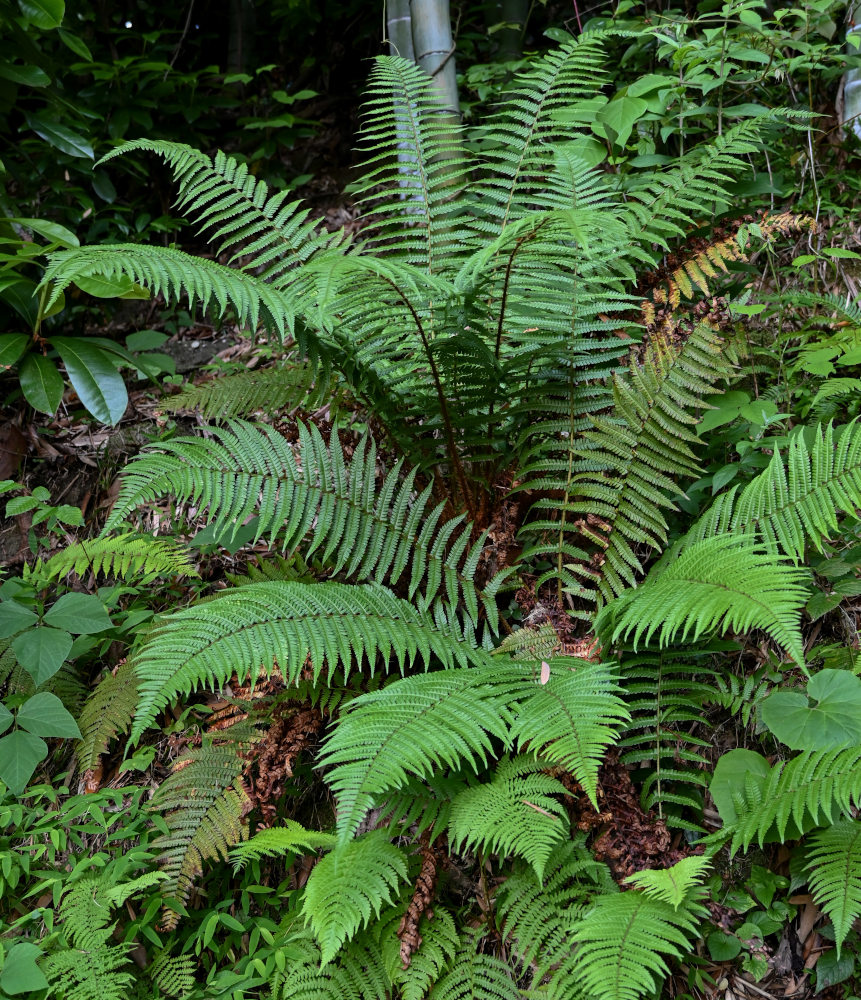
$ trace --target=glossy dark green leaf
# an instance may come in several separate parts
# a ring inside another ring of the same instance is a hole
[[[18,361],[25,352],[30,341],[30,337],[23,333],[0,334],[0,372],[7,369]]]
[[[86,44],[79,37],[60,27],[58,34],[63,43],[73,52],[85,60],[91,62],[93,61],[93,56]]]
[[[47,756],[48,750],[47,744],[40,738],[24,731],[18,730],[0,739],[0,778],[14,794],[19,795],[25,788],[37,765]]]
[[[56,628],[64,629],[74,635],[81,634],[93,634],[112,628],[112,623],[102,603],[96,596],[77,593],[68,593],[60,597],[44,616],[45,623]]]
[[[762,721],[781,743],[795,750],[830,750],[861,742],[861,679],[845,670],[822,669],[808,681],[806,695],[799,691],[779,691],[772,694],[762,703],[761,712]]]
[[[37,353],[29,353],[21,364],[19,370],[19,381],[26,400],[37,411],[51,415],[55,413],[61,401],[64,389],[64,381],[55,364],[50,360]]]
[[[29,328],[35,327],[38,316],[37,284],[33,281],[14,274],[10,275],[0,276],[0,300],[4,301],[22,317]]]
[[[12,650],[21,666],[29,673],[38,687],[57,672],[71,651],[73,640],[68,632],[47,626],[38,626],[20,634],[12,641]]]
[[[65,0],[18,0],[21,11],[31,24],[43,30],[47,30],[59,27],[63,20],[65,13]]]
[[[107,354],[101,349],[90,344],[83,338],[54,337],[50,342],[57,351],[66,368],[70,380],[82,403],[91,414],[102,422],[115,425],[122,417],[129,402],[124,382]]]
[[[40,67],[33,65],[5,63],[0,62],[0,77],[11,81],[20,85],[32,87],[44,87],[50,84],[51,80],[47,73]]]
[[[9,220],[22,226],[38,234],[51,242],[56,243],[65,248],[79,247],[80,243],[76,235],[70,230],[63,226],[53,222],[36,218],[16,217]]]
[[[91,145],[85,137],[58,123],[37,115],[27,113],[25,116],[29,126],[38,135],[52,146],[73,157],[94,159],[94,153]]]
[[[102,275],[93,275],[85,276],[81,275],[75,278],[75,284],[83,291],[90,295],[100,298],[148,299],[150,295],[146,290],[124,275],[109,277]]]
[[[50,692],[40,692],[28,699],[17,711],[17,724],[34,735],[42,737],[81,738],[81,733],[73,716],[66,710],[58,697]]]

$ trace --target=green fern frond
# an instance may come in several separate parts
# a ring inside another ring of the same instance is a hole
[[[772,554],[758,550],[750,538],[723,535],[697,542],[681,552],[674,561],[654,572],[641,586],[626,593],[603,608],[596,620],[596,631],[603,636],[603,644],[609,646],[619,638],[632,640],[635,650],[641,639],[647,643],[656,635],[660,646],[665,647],[677,641],[688,642],[715,630],[745,632],[755,628],[763,629],[800,665],[805,664],[800,630],[800,615],[808,596],[803,573],[780,561]]]
[[[464,789],[452,802],[449,830],[451,848],[456,851],[476,848],[498,854],[502,858],[519,855],[532,865],[539,879],[543,878],[544,867],[555,845],[564,838],[568,830],[567,815],[564,805],[554,797],[567,795],[564,785],[544,772],[547,764],[524,756],[499,761],[489,782]]]
[[[799,832],[824,823],[833,823],[861,804],[861,746],[836,750],[804,752],[787,763],[777,761],[764,781],[750,783],[737,789],[736,820],[712,836],[717,842],[731,839],[730,850],[732,855],[740,849],[746,850],[754,840],[761,846],[774,831],[781,841],[785,841],[790,821]]]
[[[683,859],[668,869],[642,870],[627,877],[625,881],[640,890],[650,898],[668,903],[675,910],[702,895],[700,884],[711,864],[710,858],[701,856],[693,856]]]
[[[149,967],[150,978],[161,994],[179,1000],[195,989],[196,983],[195,973],[197,964],[195,958],[189,955],[171,956],[168,951],[162,951],[154,959]]]
[[[253,731],[233,727],[230,741],[219,744],[207,737],[201,747],[190,751],[175,763],[175,770],[158,788],[151,802],[151,809],[160,814],[169,831],[153,840],[151,848],[159,852],[158,863],[167,876],[162,885],[166,909],[162,924],[172,930],[178,923],[179,913],[171,907],[171,899],[183,902],[187,899],[195,880],[208,860],[227,859],[230,848],[248,835],[245,817],[250,807],[250,801],[239,779],[244,763],[238,754],[257,737]]]
[[[389,1000],[392,983],[384,966],[378,945],[364,935],[347,943],[334,961],[322,964],[320,949],[308,938],[293,938],[288,940],[286,949],[289,959],[280,983],[272,984],[272,997],[289,1000]]]
[[[172,412],[197,410],[204,419],[225,421],[238,417],[246,417],[258,412],[270,415],[285,409],[313,410],[329,402],[334,394],[335,378],[309,366],[290,364],[220,376],[197,385],[189,386],[179,393],[166,398],[161,404],[162,409]]]
[[[702,907],[676,909],[669,903],[637,891],[598,896],[592,907],[572,926],[572,937],[578,943],[574,970],[585,993],[599,1000],[633,1000],[654,994],[669,971],[667,959],[681,959],[689,949],[697,934]]]
[[[280,826],[261,830],[247,841],[232,849],[230,853],[230,859],[234,866],[234,871],[238,871],[249,863],[265,857],[277,857],[292,853],[305,853],[334,847],[337,841],[334,835],[319,831],[305,829],[296,821],[288,819]]]
[[[493,651],[494,654],[509,654],[513,659],[522,660],[549,660],[557,653],[560,645],[559,637],[552,625],[546,624],[535,628],[524,627],[516,630],[505,636],[499,644]]]
[[[522,994],[513,978],[511,969],[501,959],[477,952],[478,936],[474,931],[463,936],[461,944],[446,974],[436,982],[428,996],[428,1000],[521,1000]]]
[[[398,582],[408,572],[408,597],[418,595],[422,609],[443,598],[452,606],[464,605],[474,624],[478,619],[480,600],[492,628],[497,622],[493,583],[481,595],[472,581],[484,539],[470,545],[470,526],[463,526],[460,519],[442,521],[443,504],[430,507],[431,486],[415,496],[415,469],[403,476],[400,463],[377,485],[377,456],[373,442],[366,437],[348,461],[334,436],[328,447],[315,427],[299,426],[298,450],[274,429],[236,421],[227,428],[211,428],[212,439],[180,438],[162,443],[131,462],[105,529],[109,531],[138,505],[168,495],[207,511],[217,535],[236,530],[251,516],[258,516],[257,539],[268,534],[273,543],[279,536],[282,550],[293,550],[304,542],[303,553],[306,559],[313,555],[350,579]]]
[[[523,532],[533,537],[541,531],[545,539],[531,546],[529,555],[550,558],[555,568],[541,578],[561,578],[571,592],[590,599],[608,600],[633,584],[643,568],[635,547],[661,548],[668,534],[665,512],[676,509],[671,498],[679,493],[679,481],[697,477],[698,468],[692,447],[700,442],[693,430],[703,400],[717,381],[729,378],[732,373],[723,339],[709,325],[699,324],[678,350],[656,339],[649,346],[642,366],[632,357],[628,377],[613,376],[613,414],[591,417],[593,428],[575,436],[565,430],[560,441],[540,444],[522,475],[529,488],[561,491],[561,496],[537,501],[532,508],[534,521]],[[598,546],[600,571],[590,564],[587,552],[572,546],[577,537]]]
[[[395,909],[388,921],[379,921],[375,926],[380,949],[390,978],[397,987],[400,1000],[426,1000],[432,987],[440,978],[443,971],[454,958],[460,944],[460,938],[451,912],[435,904],[432,913],[426,910],[423,914],[419,926],[420,945],[410,956],[409,964],[404,968],[401,953],[401,943],[397,935],[397,929],[403,916],[404,906]]]
[[[379,918],[382,906],[393,902],[392,893],[397,894],[398,885],[407,878],[407,862],[404,853],[392,844],[383,831],[371,831],[356,839],[337,846],[315,865],[303,894],[303,912],[321,948],[321,961],[324,966],[333,959],[344,943],[352,938],[375,917]]]
[[[631,717],[619,695],[620,690],[613,667],[603,663],[594,664],[568,657],[557,657],[549,661],[549,676],[546,683],[534,682],[524,688],[511,732],[521,751],[527,747],[544,760],[564,767],[576,777],[597,810],[597,776],[606,748],[616,741],[619,727]]]
[[[386,671],[397,667],[401,672],[420,661],[427,667],[435,657],[447,666],[466,663],[481,655],[456,622],[436,619],[378,585],[349,585],[332,582],[310,584],[272,581],[250,584],[219,592],[212,599],[162,617],[134,655],[139,697],[131,738],[135,742],[154,721],[159,711],[176,697],[202,687],[221,688],[235,672],[240,683],[255,682],[260,674],[269,675],[276,664],[288,684],[296,681],[309,660],[314,681],[325,671],[328,682],[341,667],[346,678],[355,665],[367,662],[368,673],[373,677],[379,660]]]
[[[88,572],[144,583],[160,577],[179,576],[199,576],[198,571],[191,562],[188,549],[175,539],[129,532],[77,542],[51,556],[43,565],[37,562],[31,574],[47,581],[58,579],[72,572],[80,576]]]
[[[813,834],[807,857],[808,882],[815,901],[832,921],[838,955],[854,922],[861,914],[861,821],[845,819]]]
[[[124,659],[113,673],[109,673],[94,690],[83,707],[79,721],[79,726],[82,736],[75,749],[75,755],[78,767],[83,773],[97,769],[100,757],[107,752],[111,742],[129,731],[138,705],[138,679],[132,663]]]
[[[335,792],[337,800],[337,831],[342,843],[354,834],[368,810],[388,793],[403,788],[411,776],[429,777],[437,767],[458,767],[464,764],[477,770],[479,763],[486,764],[495,739],[507,744],[512,715],[508,706],[513,692],[522,685],[522,675],[495,664],[491,667],[452,670],[404,678],[352,701],[322,749],[321,764],[334,767],[325,778]]]
[[[333,242],[333,237],[317,231],[317,221],[299,201],[289,202],[291,193],[289,189],[270,195],[266,184],[251,173],[247,164],[218,151],[213,159],[186,144],[138,139],[124,143],[108,153],[100,162],[137,150],[151,151],[162,157],[172,170],[179,189],[176,207],[194,217],[203,231],[209,231],[209,238],[217,243],[217,255],[238,247],[231,264],[240,256],[253,258],[255,269],[268,281],[282,279],[298,264],[307,260],[315,253]]]
[[[806,543],[811,542],[818,551],[822,551],[822,541],[838,531],[840,512],[853,515],[861,505],[861,424],[857,420],[837,430],[831,424],[815,428],[812,446],[807,445],[804,434],[796,434],[791,439],[785,461],[776,447],[767,468],[743,488],[735,487],[720,496],[697,522],[682,542],[686,545],[719,534],[750,534],[797,561],[803,558]]]
[[[522,969],[530,972],[533,986],[546,982],[547,995],[554,1000],[580,999],[583,995],[573,971],[575,949],[570,929],[597,893],[617,893],[618,889],[605,865],[595,860],[585,846],[585,837],[581,834],[554,849],[545,869],[543,885],[532,868],[519,863],[500,886],[495,896],[496,909],[504,935]]]
[[[97,947],[83,950],[73,948],[55,952],[47,956],[42,966],[51,984],[51,997],[57,1000],[127,1000],[136,977],[128,971],[128,948],[124,945],[102,945]]]
[[[191,309],[198,303],[205,311],[210,305],[217,306],[219,315],[223,315],[229,306],[235,310],[242,326],[254,332],[260,322],[268,329],[276,331],[282,340],[294,332],[296,302],[294,298],[251,273],[230,268],[205,258],[195,257],[173,248],[151,247],[140,244],[114,244],[63,250],[49,255],[50,262],[44,274],[43,285],[51,288],[50,301],[56,301],[61,293],[79,277],[102,276],[110,278],[128,277],[156,295],[163,295],[167,303],[176,303],[186,295]]]

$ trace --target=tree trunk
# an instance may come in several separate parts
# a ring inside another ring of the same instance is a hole
[[[844,76],[842,82],[842,113],[838,112],[839,120],[853,130],[856,136],[861,137],[861,68],[852,68]],[[861,15],[861,0],[855,0],[848,4],[846,13],[848,25],[847,34],[847,41],[850,34],[861,37]],[[860,51],[847,42],[846,49],[849,54],[856,54]]]
[[[499,45],[498,57],[502,60],[510,60],[519,59],[522,55],[523,37],[529,10],[529,0],[496,0],[490,6],[487,19],[489,27],[502,23],[507,26],[495,32],[495,37]]]
[[[411,0],[410,5],[412,36],[416,63],[433,78],[445,108],[451,112],[453,119],[460,123],[460,109],[457,85],[449,0]]]

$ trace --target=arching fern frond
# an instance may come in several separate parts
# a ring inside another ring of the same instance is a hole
[[[102,275],[109,278],[128,277],[156,295],[163,295],[168,304],[178,302],[184,294],[188,297],[190,309],[197,303],[205,310],[212,304],[222,316],[229,306],[235,310],[243,326],[254,332],[261,321],[267,329],[276,331],[282,339],[294,332],[296,299],[251,273],[229,268],[214,261],[192,256],[174,248],[152,247],[141,244],[117,244],[86,247],[52,253],[42,283],[52,288],[49,297],[53,302],[76,278]]]
[[[730,849],[731,855],[740,849],[746,850],[754,840],[761,846],[772,832],[785,841],[790,820],[798,831],[823,823],[832,823],[861,803],[861,746],[835,750],[804,752],[787,763],[777,761],[764,781],[755,781],[737,790],[736,821],[712,836],[719,842],[731,838]]]
[[[815,901],[832,921],[838,956],[843,944],[854,922],[861,914],[861,821],[845,819],[813,834],[807,857],[808,882]]]
[[[823,540],[838,530],[839,513],[854,514],[861,505],[861,424],[856,420],[841,428],[819,426],[815,429],[812,446],[808,446],[802,433],[793,435],[785,460],[776,447],[767,468],[743,488],[735,487],[718,497],[685,537],[681,544],[685,545],[720,534],[752,534],[770,546],[797,561],[803,558],[806,543],[810,541],[819,552]]]
[[[594,664],[568,657],[557,657],[549,661],[549,676],[546,683],[534,682],[525,687],[512,728],[512,736],[521,750],[527,747],[546,761],[559,765],[570,771],[582,786],[597,810],[597,776],[606,748],[616,740],[619,727],[630,717],[619,695],[620,690],[613,666],[602,663]]]
[[[703,907],[684,906],[676,909],[668,903],[636,891],[602,895],[572,928],[572,936],[578,945],[573,970],[585,992],[599,1000],[636,1000],[657,990],[669,970],[667,959],[680,959],[687,952],[696,936]]]
[[[306,365],[290,364],[220,376],[186,388],[181,392],[162,400],[161,408],[172,412],[197,410],[207,420],[225,421],[238,417],[247,417],[259,412],[270,415],[285,409],[313,410],[329,402],[334,394],[335,379],[330,375]]]
[[[228,741],[218,743],[206,736],[201,747],[191,750],[175,762],[173,773],[160,785],[151,801],[151,809],[160,814],[169,831],[152,841],[153,850],[159,851],[158,863],[168,877],[162,884],[166,908],[162,923],[166,929],[173,929],[179,921],[179,913],[171,907],[171,899],[185,902],[196,878],[202,873],[206,860],[227,859],[229,849],[247,836],[247,813],[250,809],[250,801],[239,779],[244,763],[239,754],[258,736],[252,729],[235,726]]]
[[[427,1000],[521,1000],[522,994],[514,980],[511,969],[501,959],[477,952],[478,934],[467,932],[446,974],[435,983]]]
[[[276,981],[271,983],[273,1000],[375,1000],[389,1000],[392,983],[384,965],[377,943],[364,934],[348,942],[334,961],[322,964],[320,950],[307,933],[306,937],[293,936],[287,940],[285,950],[290,959],[285,964],[285,972],[277,975]]]
[[[675,560],[658,569],[640,586],[625,593],[602,609],[596,621],[596,631],[602,635],[604,645],[609,646],[619,638],[631,640],[635,649],[640,641],[647,643],[655,636],[661,648],[678,641],[692,641],[715,630],[743,632],[760,627],[786,650],[795,662],[803,666],[804,658],[800,629],[800,615],[808,596],[804,585],[806,575],[756,547],[750,538],[723,535],[697,542],[681,552]]]
[[[248,840],[232,849],[230,853],[230,859],[236,871],[245,867],[249,863],[265,857],[277,857],[292,853],[303,853],[332,848],[337,843],[334,835],[319,831],[306,829],[294,820],[287,819],[282,825],[261,830]]]
[[[49,581],[74,573],[79,576],[88,572],[144,583],[160,577],[181,576],[198,576],[198,571],[192,563],[190,554],[184,545],[174,538],[161,538],[133,532],[75,542],[55,554],[43,563],[37,561],[31,572],[33,576]]]
[[[151,151],[162,157],[172,170],[179,187],[176,206],[196,219],[202,231],[209,230],[209,238],[217,243],[217,255],[232,248],[240,248],[234,258],[242,255],[253,259],[255,269],[266,280],[282,279],[292,268],[334,241],[327,233],[317,231],[317,221],[300,201],[289,202],[291,193],[289,189],[270,195],[266,184],[249,171],[248,165],[218,151],[213,159],[188,145],[161,140],[137,139],[125,143],[110,151],[100,162],[137,150]]]
[[[195,958],[190,955],[172,955],[165,949],[154,958],[148,970],[151,980],[160,992],[166,996],[179,1000],[194,990],[196,983],[195,973],[197,964]]]
[[[384,670],[404,669],[421,661],[428,666],[434,656],[448,666],[481,657],[473,642],[467,639],[456,623],[437,622],[409,602],[376,585],[348,585],[332,582],[310,584],[272,581],[250,584],[220,592],[213,599],[162,617],[134,656],[140,696],[131,739],[136,741],[161,710],[177,696],[204,686],[221,688],[235,672],[240,683],[255,682],[261,672],[268,675],[276,664],[287,683],[293,683],[308,663],[315,681],[325,669],[329,681],[340,667],[346,676],[355,664],[367,663],[372,677],[379,659]]]
[[[547,765],[524,755],[498,762],[490,781],[466,788],[455,797],[451,808],[449,834],[451,848],[455,851],[478,848],[498,854],[502,859],[511,855],[521,857],[531,864],[540,880],[554,846],[564,838],[568,830],[567,815],[563,804],[555,796],[565,796],[567,790],[559,781],[545,773]]]
[[[107,752],[111,742],[129,731],[138,705],[138,680],[132,663],[127,659],[121,662],[113,673],[109,673],[92,692],[81,711],[79,726],[82,736],[75,749],[75,755],[79,769],[84,772],[96,770],[101,756]]]
[[[451,670],[401,679],[351,702],[322,750],[321,764],[334,767],[325,778],[337,795],[337,830],[342,843],[354,835],[367,811],[389,792],[403,788],[410,776],[427,777],[438,767],[458,767],[465,764],[477,771],[479,763],[486,764],[495,739],[507,743],[512,716],[508,705],[523,676],[495,663],[492,667]]]
[[[676,910],[702,895],[700,884],[711,863],[709,858],[701,856],[692,856],[683,859],[668,869],[648,869],[637,872],[627,877],[625,881],[639,889],[650,898],[663,901],[669,904]]]
[[[497,622],[493,583],[481,595],[472,580],[484,540],[470,544],[470,528],[459,519],[443,521],[443,504],[430,506],[431,486],[415,496],[415,469],[404,475],[400,464],[390,471],[377,488],[377,455],[372,439],[365,438],[348,461],[335,437],[327,447],[316,427],[299,425],[298,450],[272,428],[235,421],[226,428],[211,428],[211,439],[179,438],[159,444],[130,463],[105,530],[121,522],[137,505],[168,495],[207,511],[216,534],[237,530],[249,517],[258,516],[257,538],[267,535],[287,552],[302,545],[305,558],[314,555],[337,573],[353,579],[397,582],[409,573],[408,596],[412,599],[424,587],[418,604],[426,610],[443,598],[452,606],[464,605],[472,621],[477,623],[479,599],[493,629]]]
[[[314,866],[303,893],[303,912],[321,948],[321,961],[324,966],[334,958],[344,943],[352,938],[375,917],[379,918],[383,904],[391,904],[399,884],[407,878],[407,862],[404,853],[392,844],[383,831],[371,831],[358,838],[337,846]]]

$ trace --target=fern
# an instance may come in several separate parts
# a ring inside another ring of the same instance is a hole
[[[522,757],[499,761],[490,781],[464,790],[452,801],[449,828],[450,845],[455,852],[468,847],[496,853],[502,858],[512,855],[522,857],[533,866],[539,879],[543,877],[544,868],[553,848],[568,833],[564,806],[552,796],[566,795],[566,789],[559,781],[542,772],[546,764]]]
[[[228,429],[212,429],[212,440],[181,438],[159,444],[157,453],[148,453],[130,463],[119,496],[105,527],[109,531],[138,505],[168,494],[208,511],[216,534],[236,530],[252,514],[258,518],[256,537],[280,538],[282,550],[292,550],[305,541],[305,558],[313,554],[332,567],[332,571],[354,579],[396,582],[409,570],[408,595],[412,598],[424,583],[423,608],[444,596],[453,606],[462,599],[474,622],[478,617],[478,593],[473,580],[482,540],[469,547],[470,528],[460,526],[460,519],[442,521],[443,505],[429,506],[431,487],[414,496],[415,470],[401,478],[401,465],[387,474],[380,488],[376,489],[377,451],[368,438],[356,449],[349,464],[335,438],[327,448],[316,428],[299,426],[299,463],[291,445],[273,429],[233,421]],[[479,595],[492,626],[496,623],[494,592],[501,580]]]
[[[321,763],[335,768],[326,776],[337,797],[337,829],[342,843],[354,834],[368,810],[386,794],[405,787],[410,775],[425,778],[438,766],[459,767],[463,763],[477,770],[479,763],[486,764],[493,747],[492,737],[507,743],[512,716],[508,704],[517,679],[498,666],[412,676],[395,682],[378,691],[353,700],[323,747]]]
[[[286,408],[304,410],[321,407],[332,398],[334,386],[333,378],[313,369],[310,365],[279,365],[274,367],[235,373],[208,380],[167,398],[161,404],[163,409],[170,411],[197,410],[207,420],[225,421],[238,417],[246,417],[258,412],[272,415]]]
[[[448,665],[472,661],[480,654],[455,623],[435,622],[427,612],[375,585],[348,586],[340,583],[259,582],[221,592],[211,600],[162,617],[133,657],[140,695],[131,736],[135,742],[163,708],[179,695],[203,686],[222,687],[235,672],[240,683],[255,682],[262,671],[267,677],[277,665],[288,684],[296,681],[308,661],[315,681],[325,669],[328,682],[340,666],[346,679],[353,666],[367,661],[370,676],[375,672],[378,656],[387,670],[395,666],[402,670],[421,661],[427,666],[434,657]]]
[[[719,534],[753,534],[770,546],[797,561],[803,557],[806,543],[811,542],[818,551],[822,551],[822,541],[838,530],[838,513],[843,512],[852,515],[861,504],[861,424],[855,421],[835,432],[832,425],[816,427],[812,446],[808,446],[802,434],[791,437],[785,462],[777,447],[767,468],[743,488],[734,487],[720,496],[696,523],[684,540],[685,545]]]
[[[160,814],[168,830],[152,841],[152,849],[159,851],[158,862],[167,877],[163,883],[166,911],[162,922],[166,929],[175,928],[180,914],[171,905],[172,899],[181,903],[187,899],[194,881],[202,872],[204,861],[228,857],[228,850],[247,835],[246,815],[250,807],[248,797],[238,779],[244,764],[237,753],[256,736],[253,732],[243,733],[235,726],[230,741],[220,745],[206,737],[200,749],[190,751],[176,762],[174,771],[159,787],[151,802],[151,808]]]
[[[447,973],[437,981],[428,996],[428,1000],[521,1000],[522,994],[513,980],[508,966],[500,959],[476,951],[477,935],[473,933],[465,935]]]
[[[79,769],[85,772],[96,770],[101,756],[106,753],[112,740],[129,732],[138,704],[138,679],[132,663],[124,659],[113,672],[107,675],[92,693],[83,708],[79,720],[79,726],[82,738],[76,746],[75,755]]]
[[[168,951],[163,951],[156,956],[150,967],[149,974],[154,984],[162,994],[179,1000],[193,991],[196,985],[195,974],[195,960],[189,955],[171,956]]]
[[[606,664],[593,664],[565,657],[551,659],[548,682],[534,684],[524,690],[512,729],[512,735],[521,749],[527,747],[546,761],[563,766],[577,778],[597,810],[597,777],[600,764],[607,746],[616,741],[618,727],[630,718],[618,694],[619,690],[613,668]]]
[[[596,631],[603,636],[603,644],[608,645],[620,638],[632,638],[635,650],[640,639],[648,642],[657,634],[659,644],[664,647],[677,640],[695,642],[703,633],[718,629],[741,632],[760,627],[785,648],[796,664],[805,664],[799,627],[801,610],[808,597],[803,585],[805,575],[757,548],[745,537],[717,536],[694,544],[680,553],[675,561],[653,573],[641,586],[628,592],[604,608],[596,621]]]
[[[395,933],[402,915],[401,909],[396,910],[389,922],[378,923],[380,947],[389,975],[396,986],[401,1000],[425,1000],[434,984],[440,979],[443,971],[455,957],[460,941],[454,919],[447,910],[434,906],[433,912],[425,911],[420,924],[420,946],[411,955],[409,965],[404,969],[400,953],[400,942]]]
[[[669,903],[675,911],[702,893],[697,892],[700,883],[711,864],[707,857],[692,856],[683,859],[670,868],[663,870],[642,870],[627,877],[625,881],[640,890],[649,898]]]
[[[173,538],[160,538],[128,532],[74,543],[52,556],[43,564],[37,560],[31,575],[46,581],[56,580],[71,573],[81,576],[88,572],[139,582],[147,583],[156,578],[170,576],[199,576],[198,571],[192,564],[187,549]]]
[[[587,994],[603,1000],[632,1000],[655,992],[669,971],[667,958],[681,959],[688,950],[697,933],[697,926],[702,908],[689,903],[677,909],[666,901],[635,891],[600,896],[572,929],[572,935],[578,943],[573,970]]]
[[[272,984],[272,996],[286,1000],[342,1000],[348,998],[359,1000],[389,1000],[391,981],[386,971],[378,946],[364,935],[350,942],[342,949],[336,960],[321,964],[321,952],[314,943],[306,938],[295,936],[286,943],[290,960],[285,973],[278,977],[282,982]]]
[[[336,838],[332,835],[319,831],[307,830],[294,820],[287,820],[283,826],[264,829],[260,831],[244,843],[238,845],[230,851],[230,858],[236,871],[264,857],[282,856],[289,853],[304,853],[322,848],[327,849],[335,846]]]
[[[345,941],[349,940],[375,916],[379,918],[382,905],[392,903],[392,894],[407,876],[407,863],[403,852],[390,843],[384,832],[374,831],[335,847],[314,868],[303,893],[303,912],[313,931],[321,949],[321,961],[324,966],[334,958]]]
[[[861,746],[835,750],[804,752],[787,763],[777,762],[763,782],[749,782],[738,790],[736,811],[737,819],[713,836],[718,841],[730,840],[730,853],[745,849],[755,840],[761,846],[774,831],[781,841],[785,840],[790,822],[800,831],[822,823],[832,823],[861,803]]]
[[[856,820],[845,819],[817,832],[813,835],[807,857],[808,882],[815,901],[832,921],[838,956],[854,921],[861,915],[861,824]]]

